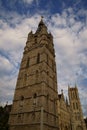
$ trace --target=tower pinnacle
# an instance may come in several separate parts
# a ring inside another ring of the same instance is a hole
[[[43,18],[45,17],[41,16],[41,20],[43,20]]]

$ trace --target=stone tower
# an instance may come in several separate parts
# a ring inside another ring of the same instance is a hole
[[[68,91],[70,104],[71,114],[72,130],[86,130],[83,118],[83,115],[80,101],[78,90],[76,86],[73,88],[68,87]]]
[[[24,49],[23,57],[21,63],[17,81],[14,97],[12,108],[9,120],[10,130],[58,130],[58,124],[57,105],[57,97],[58,99],[57,84],[56,66],[55,59],[55,54],[53,42],[53,37],[51,33],[48,33],[47,28],[43,21],[43,19],[42,18],[35,33],[33,35],[32,30],[28,35],[28,36],[25,48]]]

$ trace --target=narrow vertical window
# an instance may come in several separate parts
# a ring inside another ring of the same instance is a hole
[[[40,61],[40,54],[38,52],[37,59],[37,63],[41,62]]]
[[[78,104],[76,102],[76,107],[78,110]]]
[[[53,88],[55,89],[55,77],[53,75],[53,82],[52,80],[53,84]]]
[[[71,91],[71,97],[73,100],[73,91]]]
[[[37,95],[38,94],[34,93],[33,98],[33,105],[36,105],[37,103]]]
[[[36,83],[38,83],[39,75],[39,73],[37,69],[36,71]]]
[[[24,103],[24,96],[22,96],[20,97],[19,106],[19,111],[23,111],[22,110]]]
[[[54,63],[52,59],[52,68],[54,72]]]
[[[30,62],[30,58],[28,57],[26,66],[28,69]]]
[[[77,100],[77,93],[75,91],[75,96]]]
[[[73,102],[73,109],[75,109],[75,104]]]
[[[47,55],[47,65],[48,63],[48,53]]]
[[[75,98],[75,93],[73,91],[73,98]]]
[[[47,94],[47,98],[46,103],[47,109],[49,112],[49,94]]]
[[[38,94],[34,93],[33,98],[36,99],[37,95]]]

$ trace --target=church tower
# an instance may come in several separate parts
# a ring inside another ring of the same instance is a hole
[[[73,88],[68,87],[68,91],[70,104],[71,114],[71,118],[72,130],[86,130],[84,121],[83,116],[81,105],[78,91],[77,87],[76,86]]]
[[[53,42],[53,37],[51,33],[48,33],[47,28],[43,21],[43,19],[42,18],[35,33],[33,35],[32,30],[28,35],[28,36],[25,48],[24,49],[23,57],[21,63],[16,86],[13,103],[12,108],[10,115],[9,122],[10,130],[58,130],[58,124],[57,105],[57,100],[58,96],[57,87],[57,76],[56,71],[55,54]]]

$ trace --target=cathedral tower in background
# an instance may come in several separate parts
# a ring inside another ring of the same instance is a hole
[[[84,124],[82,109],[79,96],[78,90],[76,86],[73,88],[68,87],[69,103],[70,102],[71,116],[72,117],[71,120],[72,124],[70,125],[72,125],[72,129],[75,130],[85,130],[85,122]]]

